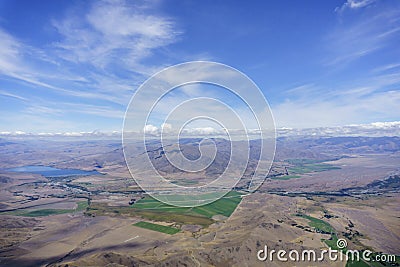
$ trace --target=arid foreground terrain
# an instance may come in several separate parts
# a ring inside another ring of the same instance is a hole
[[[291,138],[278,138],[276,157],[271,171],[262,187],[252,194],[247,193],[243,184],[239,183],[236,188],[221,200],[206,206],[195,208],[175,208],[156,201],[145,194],[135,183],[128,171],[123,156],[121,143],[117,140],[38,140],[0,139],[0,229],[0,266],[247,266],[369,266],[398,266],[399,260],[390,263],[331,261],[327,258],[323,262],[259,261],[256,253],[266,245],[272,250],[335,249],[337,238],[346,239],[348,249],[371,250],[374,254],[379,253],[400,255],[400,137],[337,137]],[[195,185],[212,176],[221,173],[226,158],[218,155],[214,163],[198,177],[185,176],[166,165],[162,153],[151,154],[154,165],[165,173],[175,177],[178,184]],[[15,168],[23,166],[45,166],[55,168],[52,173],[29,168],[25,171]],[[182,148],[195,156],[198,151],[191,148],[198,141],[193,139]],[[91,172],[77,174],[63,173],[64,169],[71,169]],[[217,146],[222,149],[227,145],[225,140],[216,140]],[[256,156],[252,156],[251,161],[256,160]]]

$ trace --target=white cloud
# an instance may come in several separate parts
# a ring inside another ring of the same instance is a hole
[[[25,107],[17,112],[8,112],[15,118],[12,123],[14,129],[19,129],[17,122],[21,123],[28,118],[37,119],[39,125],[49,125],[35,130],[45,130],[52,126],[60,126],[63,130],[67,125],[75,129],[80,126],[78,121],[74,127],[72,120],[64,125],[58,125],[58,120],[68,121],[63,115],[74,113],[122,120],[126,106],[133,92],[149,74],[159,69],[159,66],[145,63],[146,59],[159,49],[177,41],[180,34],[176,22],[171,18],[157,13],[157,4],[148,2],[102,1],[97,1],[86,5],[82,5],[83,9],[75,9],[71,12],[67,12],[63,18],[54,18],[52,24],[60,35],[57,42],[50,40],[42,47],[33,47],[28,44],[29,39],[22,41],[0,28],[0,76],[10,79],[20,84],[15,91],[7,88],[0,91],[0,97],[7,97],[22,101]],[[34,124],[27,123],[20,126],[26,130],[29,124],[35,129]],[[1,123],[5,123],[8,119],[3,119]],[[41,118],[44,114],[47,119]]]
[[[200,127],[196,128],[186,128],[183,130],[183,134],[192,135],[201,135],[199,136],[206,135],[211,135],[220,134],[224,134],[224,132],[222,131],[217,131],[215,128],[211,127]]]
[[[400,10],[397,8],[388,9],[390,8],[379,7],[364,12],[355,17],[351,15],[341,17],[341,22],[336,29],[328,34],[324,41],[327,48],[327,55],[323,63],[328,66],[338,65],[342,65],[367,56],[377,51],[385,48],[389,49],[396,46],[398,42],[394,39],[399,37],[400,29]],[[348,1],[343,7],[351,6],[354,8],[365,6],[375,1]]]
[[[0,40],[2,40],[0,43],[0,73],[4,73],[3,74],[11,72],[18,70],[20,44],[10,35],[4,31],[0,28]]]
[[[347,0],[341,7],[337,7],[335,8],[335,12],[342,12],[347,9],[357,9],[365,7],[370,5],[377,1],[378,0]]]
[[[400,63],[391,63],[393,64],[388,64],[378,67],[374,69],[373,68],[373,72],[381,73],[382,72],[393,71],[391,70],[398,69],[400,67]]]
[[[278,103],[272,106],[272,109],[277,127],[308,128],[334,126],[340,126],[363,122],[366,123],[376,121],[396,121],[400,119],[400,109],[396,108],[400,105],[400,70],[395,71],[394,69],[389,73],[385,72],[371,76],[368,78],[356,79],[333,87],[316,84],[307,84],[287,90],[286,98],[284,102]]]
[[[392,122],[376,122],[369,124],[373,127],[371,128],[375,128],[386,129],[395,127],[400,128],[400,121],[396,121]]]
[[[400,121],[389,121],[387,122],[376,122],[368,124],[352,124],[341,126],[320,127],[304,128],[297,128],[283,127],[277,128],[277,132],[278,136],[352,136],[400,136]],[[110,132],[102,132],[98,131],[86,132],[46,132],[34,133],[22,131],[4,131],[0,133],[0,137],[30,137],[34,138],[38,136],[50,138],[55,137],[97,138],[102,138],[106,137],[113,138],[120,138],[121,132],[116,131]],[[217,137],[227,138],[224,131],[209,127],[200,127],[194,128],[186,129],[181,137],[207,137],[212,136]],[[244,133],[232,131],[230,137],[235,140],[241,140],[245,138]],[[150,125],[149,130],[152,130],[151,135],[159,136],[159,132],[157,126]],[[135,132],[130,133],[125,133],[134,138],[142,138],[142,136]],[[249,134],[250,138],[254,138],[251,129]],[[257,132],[260,130],[255,130],[253,131]]]
[[[291,128],[278,128],[277,130],[278,136],[311,136],[309,135],[318,136],[369,136],[373,137],[384,136],[400,136],[400,121],[394,121],[390,122],[376,122],[368,124],[354,124],[342,126],[330,127],[307,128],[303,129]]]
[[[159,128],[153,125],[149,124],[147,124],[146,126],[145,124],[144,130],[143,128],[144,133],[148,134],[155,135],[159,134]]]
[[[176,24],[171,18],[164,16],[150,14],[150,10],[146,7],[136,5],[132,2],[118,1],[102,1],[94,3],[89,12],[82,17],[75,16],[69,17],[61,21],[54,21],[53,24],[64,39],[60,42],[53,44],[59,49],[59,55],[65,59],[74,62],[82,62],[91,64],[95,67],[105,69],[108,65],[119,64],[123,64],[128,67],[136,68],[131,72],[142,72],[145,67],[141,64],[141,60],[150,55],[156,49],[172,43],[176,41],[180,33],[176,28]],[[142,69],[136,69],[139,65]]]
[[[400,91],[395,91],[391,90],[382,92],[371,90],[369,94],[359,93],[356,89],[352,94],[350,90],[346,92],[345,90],[340,93],[333,93],[330,95],[310,95],[306,98],[289,99],[282,103],[273,106],[272,109],[277,127],[287,127],[300,128],[317,127],[336,126],[350,124],[362,121],[374,121],[396,119],[400,118],[400,111],[398,107],[400,104]]]
[[[181,133],[184,136],[205,136],[217,134],[224,134],[225,132],[221,130],[220,131],[212,127],[196,127],[194,128],[184,128]],[[168,136],[177,136],[178,132],[178,130],[177,129],[173,129],[171,124],[165,123],[163,125],[162,123],[161,128],[160,128],[151,124],[147,124],[144,128],[143,130],[146,134],[155,135],[160,135],[161,131],[162,128],[166,132],[162,133]]]
[[[36,90],[49,90],[54,93],[80,98],[95,99],[99,99],[117,102],[121,102],[122,96],[119,100],[114,96],[106,92],[99,90],[86,90],[69,88],[67,89],[56,84],[68,82],[72,88],[76,85],[73,82],[83,82],[87,80],[78,73],[70,73],[65,65],[65,69],[59,72],[49,72],[48,69],[55,69],[59,68],[59,62],[53,62],[60,59],[55,57],[51,63],[47,58],[51,55],[47,55],[45,51],[34,49],[13,37],[0,28],[0,38],[2,41],[0,44],[0,74],[7,76],[22,82],[29,85]],[[119,83],[119,79],[108,80],[108,83],[105,82],[107,75],[102,75],[101,81],[90,81],[95,84],[109,84],[114,83],[113,89],[120,87]],[[22,97],[15,94],[9,93],[9,96],[13,95],[16,98],[23,100]],[[45,66],[40,68],[34,65]],[[119,92],[114,92],[117,96]]]
[[[27,101],[28,99],[19,95],[18,95],[11,93],[1,90],[0,91],[0,96],[3,96],[12,98],[17,99],[23,101]]]

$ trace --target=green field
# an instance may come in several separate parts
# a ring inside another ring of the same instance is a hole
[[[136,203],[131,207],[135,209],[156,212],[165,212],[181,214],[193,214],[211,218],[215,215],[223,215],[229,217],[237,207],[241,200],[241,194],[235,191],[231,191],[222,198],[211,203],[203,206],[193,207],[195,208],[187,207],[177,207],[166,204],[148,196],[136,202]]]
[[[39,210],[23,211],[15,213],[15,215],[19,216],[32,217],[42,217],[52,215],[70,213],[71,211],[72,210],[56,209],[43,209]]]
[[[76,204],[78,205],[75,211],[82,211],[87,209],[88,207],[88,201],[86,200],[84,201],[80,201]]]
[[[94,203],[92,202],[86,213],[87,215],[96,216],[106,215],[113,216],[121,215],[126,216],[137,216],[154,221],[173,222],[181,225],[186,224],[200,225],[206,227],[215,222],[212,218],[215,215],[222,215],[228,217],[231,215],[241,201],[242,196],[239,192],[231,191],[220,199],[209,204],[196,207],[178,207],[169,205],[159,201],[149,196],[144,197],[131,206],[125,206],[113,207],[109,206],[104,203]],[[181,196],[177,196],[173,199],[177,200],[181,199]]]
[[[142,222],[140,222],[133,224],[135,226],[147,229],[164,233],[172,235],[178,233],[180,230],[176,228],[168,226],[165,226],[148,222],[140,221]]]
[[[330,233],[335,233],[335,229],[328,223],[324,221],[304,214],[297,214],[297,216],[305,218],[308,220],[309,220],[309,226],[310,226],[317,230],[321,232]]]
[[[289,174],[294,175],[294,176],[313,172],[319,172],[331,170],[336,169],[340,169],[340,167],[334,166],[330,164],[325,163],[321,163],[323,162],[319,160],[305,159],[289,159],[285,161],[289,163],[294,166],[292,166],[288,168],[288,170]]]
[[[287,180],[300,178],[302,176],[296,175],[279,175],[281,176],[276,176],[271,178],[271,179],[276,180]]]
[[[292,167],[288,168],[288,172],[292,174],[302,174],[314,172],[319,172],[331,170],[336,169],[340,169],[339,167],[324,163],[316,163],[312,164],[306,164]]]
[[[29,217],[42,217],[52,215],[62,214],[76,212],[85,210],[88,206],[88,205],[87,201],[80,201],[76,203],[78,204],[76,209],[48,209],[22,210],[18,210],[9,212],[5,212],[2,214],[7,214],[11,215]]]

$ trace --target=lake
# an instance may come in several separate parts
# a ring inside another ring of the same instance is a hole
[[[37,166],[31,165],[27,165],[29,166],[24,166],[13,168],[7,169],[7,171],[13,172],[32,173],[39,174],[46,177],[57,177],[78,176],[85,176],[90,175],[101,174],[100,173],[94,170],[95,171],[88,171],[76,169],[60,169],[52,167],[36,165]]]

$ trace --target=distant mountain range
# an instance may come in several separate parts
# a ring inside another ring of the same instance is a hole
[[[285,127],[277,128],[276,131],[278,137],[287,136],[370,136],[374,137],[385,136],[400,136],[400,121],[394,121],[392,122],[378,122],[367,124],[357,124],[342,126],[307,128],[298,129]],[[96,130],[91,132],[68,132],[50,133],[44,132],[38,133],[34,133],[19,131],[6,131],[0,132],[0,137],[57,137],[67,137],[74,138],[78,137],[99,138],[121,138],[121,131],[104,132]],[[197,136],[200,137],[207,136],[205,131],[194,131],[188,136],[193,137]],[[212,135],[214,136],[219,133],[213,130]],[[250,137],[253,131],[249,129]],[[138,133],[132,133],[132,136],[138,135]],[[241,133],[237,133],[239,136]]]
[[[328,127],[308,128],[304,129],[282,128],[277,129],[278,136],[286,136],[297,135],[302,136],[306,135],[325,136],[371,136],[375,137],[384,136],[400,136],[400,121],[395,121],[393,122],[378,122],[367,124],[358,124],[343,126]]]

